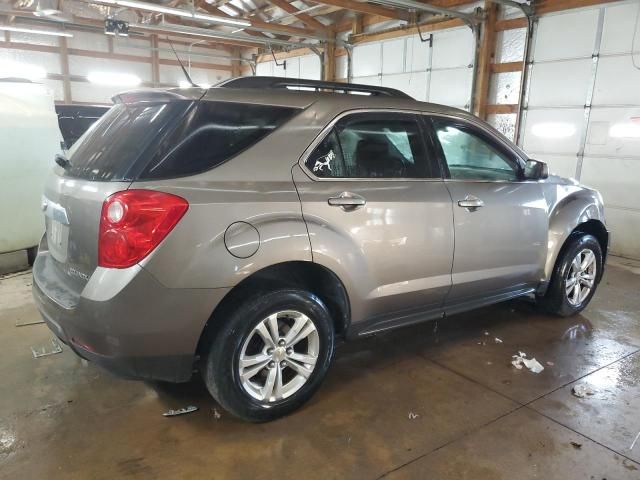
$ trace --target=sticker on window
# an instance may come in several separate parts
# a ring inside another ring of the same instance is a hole
[[[325,165],[329,171],[332,171],[331,166],[331,161],[335,159],[336,156],[332,148],[327,154],[317,160],[316,160],[315,164],[313,168],[313,172],[323,172]],[[321,160],[324,158],[324,161]]]

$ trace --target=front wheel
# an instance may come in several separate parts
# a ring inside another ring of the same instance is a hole
[[[544,310],[562,316],[570,316],[581,311],[588,305],[594,294],[603,272],[603,257],[600,245],[596,238],[591,235],[578,233],[569,238],[556,263],[549,287],[544,297],[537,300]]]
[[[333,358],[335,341],[332,320],[324,303],[316,296],[303,290],[283,289],[250,298],[235,308],[227,319],[218,319],[225,322],[210,346],[203,372],[205,382],[212,396],[229,412],[245,420],[256,422],[268,421],[286,415],[299,407],[312,396],[325,376]]]

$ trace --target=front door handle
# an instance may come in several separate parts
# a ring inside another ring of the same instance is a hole
[[[464,200],[459,200],[458,203],[459,206],[466,209],[470,211],[474,211],[479,208],[484,206],[484,202],[480,199],[476,197],[471,195],[467,195]]]
[[[342,192],[337,196],[328,198],[328,205],[333,206],[341,207],[344,211],[351,211],[360,208],[366,204],[366,199],[359,195],[349,192]]]

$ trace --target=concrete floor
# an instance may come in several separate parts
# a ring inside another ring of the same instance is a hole
[[[640,270],[613,258],[595,299],[582,316],[564,319],[540,315],[525,301],[510,302],[452,318],[437,325],[431,323],[340,346],[334,366],[319,393],[299,411],[289,417],[269,424],[251,425],[233,419],[212,402],[198,378],[186,385],[158,385],[120,380],[79,359],[71,351],[34,360],[30,347],[47,344],[51,336],[45,325],[15,327],[15,323],[39,318],[30,298],[30,275],[5,276],[0,282],[0,479],[112,479],[116,478],[167,479],[375,478],[500,479],[640,479],[640,439],[632,446],[640,431]],[[511,356],[520,350],[538,359],[546,368],[540,375],[511,367]],[[196,413],[172,418],[161,416],[166,410],[193,404],[201,408]],[[571,395],[573,385],[590,386],[595,393],[582,399]]]

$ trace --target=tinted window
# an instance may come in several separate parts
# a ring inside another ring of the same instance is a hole
[[[331,132],[316,148],[307,160],[306,166],[317,176],[323,178],[423,178],[433,176],[426,162],[424,146],[421,137],[419,125],[413,116],[398,114],[377,114],[356,114],[350,115],[339,121]]]
[[[99,118],[108,111],[109,107],[83,106],[75,106],[59,105],[55,107],[58,115],[58,123],[67,149],[71,147]]]
[[[176,129],[163,140],[156,153],[140,175],[141,179],[162,178],[189,175],[210,169],[226,161],[254,144],[272,132],[299,110],[293,108],[246,104],[202,101],[197,104],[184,118]]]
[[[472,180],[503,181],[514,181],[518,179],[518,170],[515,163],[472,131],[448,124],[441,121],[434,122],[437,135],[452,179]]]
[[[193,103],[179,101],[169,103],[117,104],[89,128],[87,132],[77,141],[69,152],[70,166],[65,173],[66,175],[96,181],[104,181],[130,179],[130,173],[143,152],[150,146],[151,142],[164,132],[171,120],[188,108]]]

